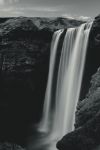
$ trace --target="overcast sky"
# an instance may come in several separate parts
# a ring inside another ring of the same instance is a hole
[[[46,16],[44,17],[53,16],[68,16],[66,15],[73,16],[85,16],[94,17],[100,13],[100,0],[0,0],[0,17],[5,16]]]

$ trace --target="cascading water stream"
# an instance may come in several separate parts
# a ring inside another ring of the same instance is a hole
[[[47,86],[46,90],[44,103],[43,116],[42,120],[39,126],[39,131],[46,132],[50,131],[49,130],[49,125],[51,116],[50,112],[51,114],[51,100],[52,96],[51,98],[52,92],[53,78],[54,74],[55,64],[56,57],[58,45],[60,38],[60,37],[64,30],[59,30],[55,32],[52,39],[51,48],[50,60],[49,71]]]
[[[77,103],[79,99],[82,81],[83,74],[85,61],[87,48],[90,30],[92,25],[92,23],[86,23],[76,28],[69,28],[66,32],[65,38],[64,39],[60,58],[59,62],[59,66],[57,78],[57,81],[54,105],[54,111],[51,107],[52,84],[53,80],[55,65],[57,50],[58,45],[61,34],[62,36],[63,30],[60,30],[54,33],[54,34],[51,46],[51,53],[50,60],[49,73],[47,87],[45,97],[42,120],[39,127],[39,130],[45,132],[50,132],[50,136],[54,138],[54,139],[58,139],[69,132],[71,132],[74,128],[75,118],[75,114]],[[52,116],[52,120],[50,120],[51,118]]]
[[[72,131],[74,128],[75,118],[75,114],[77,103],[79,99],[81,87],[82,80],[84,68],[86,54],[88,41],[90,29],[91,27],[91,23],[87,24],[83,24],[79,27],[77,28],[72,28],[68,29],[68,30],[65,37],[62,50],[59,68],[57,85],[56,96],[56,104],[55,108],[54,119],[52,125],[53,126],[52,131],[52,135],[54,135],[54,137],[58,137],[58,138],[63,136],[67,133]]]

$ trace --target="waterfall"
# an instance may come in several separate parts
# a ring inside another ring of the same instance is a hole
[[[57,50],[60,38],[64,30],[60,30],[54,33],[52,41],[51,48],[50,62],[48,80],[44,103],[43,114],[42,120],[40,124],[40,131],[50,132],[50,134],[56,138],[61,138],[61,137],[74,129],[76,107],[79,99],[82,81],[83,74],[85,61],[89,36],[90,31],[92,24],[93,23],[85,23],[76,28],[69,28],[66,32],[63,43],[59,63],[57,78],[57,82],[55,94],[54,105],[53,110],[51,107],[52,96],[51,98],[52,92],[53,79],[55,68],[55,64],[57,52]]]
[[[48,132],[49,128],[50,119],[51,115],[50,112],[51,114],[51,100],[52,96],[51,98],[52,92],[53,80],[55,65],[56,56],[57,52],[58,45],[60,38],[60,37],[64,30],[59,30],[55,32],[52,39],[51,48],[50,60],[49,71],[47,86],[45,95],[44,106],[42,118],[42,120],[39,126],[39,130],[43,132]]]

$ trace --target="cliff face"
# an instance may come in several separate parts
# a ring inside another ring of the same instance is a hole
[[[92,77],[91,81],[91,85],[87,94],[84,99],[79,101],[77,108],[76,117],[75,127],[76,127],[75,131],[72,132],[64,136],[57,144],[57,148],[60,150],[92,150],[96,149],[98,150],[100,147],[99,148],[100,142],[100,67]],[[87,60],[86,65],[87,64],[86,68],[85,75],[88,74],[88,70],[87,72],[88,67],[95,68],[90,70],[91,71],[90,73],[94,72],[96,68],[96,67],[100,66],[100,62],[99,58],[100,54],[100,16],[99,16],[95,18],[91,31],[90,36],[88,49],[88,53],[87,58],[89,58],[88,56],[91,50],[91,52],[92,54],[90,60]],[[92,56],[94,53],[94,57]],[[95,57],[96,56],[98,57]],[[88,62],[88,64],[87,63]]]
[[[46,31],[39,31],[39,29],[35,26],[33,22],[26,18],[25,19],[21,18],[12,18],[14,19],[9,19],[5,22],[1,24],[0,25],[0,96],[1,94],[0,103],[0,116],[1,120],[0,127],[0,140],[9,140],[14,141],[20,143],[25,143],[24,139],[27,137],[28,124],[31,122],[36,122],[39,118],[39,116],[41,112],[41,107],[44,96],[47,76],[48,70],[49,57],[50,43],[52,36],[52,32],[50,31],[44,32]]]
[[[41,115],[46,85],[48,73],[49,63],[50,48],[52,36],[54,31],[58,29],[81,25],[82,22],[68,19],[60,18],[32,18],[20,17],[18,18],[1,18],[0,21],[0,121],[0,140],[8,140],[17,142],[22,144],[26,142],[25,140],[27,136],[28,127],[32,122],[36,122],[40,119]]]

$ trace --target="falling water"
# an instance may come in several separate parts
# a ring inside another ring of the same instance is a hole
[[[46,92],[43,112],[43,116],[40,128],[41,131],[45,131],[48,132],[50,128],[49,123],[50,121],[51,123],[51,129],[53,129],[49,132],[56,138],[60,138],[67,133],[73,130],[74,129],[75,115],[75,114],[77,103],[79,99],[81,87],[82,79],[84,68],[85,61],[87,48],[90,30],[92,25],[92,23],[84,23],[86,24],[82,24],[80,27],[74,28],[69,28],[66,33],[63,43],[60,59],[59,63],[58,76],[57,75],[56,95],[54,105],[54,110],[51,109],[50,104],[51,106],[52,85],[54,73],[57,49],[60,37],[63,31],[64,30],[60,30],[54,33],[53,39],[52,41],[51,52],[50,61],[49,74]],[[50,118],[51,114],[53,119],[51,121]]]
[[[49,128],[49,124],[51,115],[50,112],[51,114],[51,108],[50,110],[51,106],[50,108],[51,104],[51,100],[52,90],[53,80],[55,65],[56,56],[57,52],[58,45],[60,38],[60,37],[63,32],[63,30],[59,30],[55,32],[52,39],[51,47],[50,62],[49,71],[48,80],[45,96],[44,106],[43,113],[43,117],[41,122],[39,126],[39,130],[43,132],[48,132]]]
[[[68,29],[67,33],[66,33],[64,41],[61,55],[59,68],[57,85],[56,96],[56,101],[55,112],[54,116],[52,133],[54,133],[54,136],[59,136],[61,137],[67,133],[72,131],[74,129],[75,115],[75,114],[77,103],[79,99],[81,87],[82,79],[84,68],[86,54],[88,41],[90,29],[92,24],[90,23],[86,24],[82,24],[80,27],[76,28],[72,28]]]

